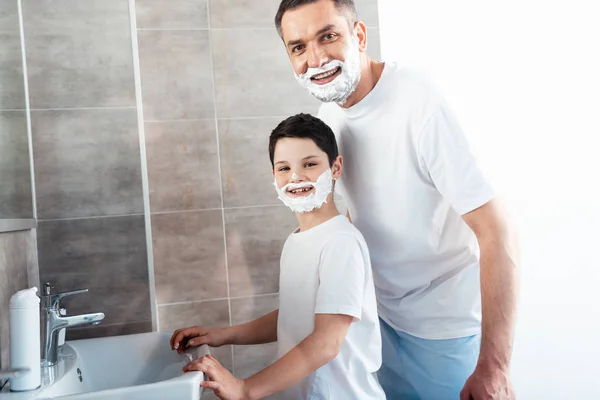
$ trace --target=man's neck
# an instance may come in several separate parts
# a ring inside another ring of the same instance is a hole
[[[330,195],[327,200],[321,207],[310,212],[304,213],[296,213],[297,219],[300,227],[299,232],[303,232],[315,227],[339,215],[340,214],[335,205],[332,199],[332,196]]]
[[[360,80],[354,92],[351,94],[346,103],[341,106],[343,108],[349,108],[360,102],[363,99],[373,90],[380,78],[384,68],[384,63],[375,61],[370,58],[365,56],[362,63]]]

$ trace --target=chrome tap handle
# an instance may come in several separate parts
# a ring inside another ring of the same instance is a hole
[[[46,283],[44,286],[45,295],[49,297],[49,308],[52,309],[58,310],[60,301],[64,298],[69,296],[88,292],[88,289],[83,289],[72,291],[54,294],[51,293],[51,289],[55,287],[50,284],[51,283]]]

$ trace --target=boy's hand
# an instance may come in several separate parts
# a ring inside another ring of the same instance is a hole
[[[218,397],[223,400],[246,400],[250,398],[248,395],[245,381],[236,378],[215,359],[210,355],[208,355],[188,363],[183,369],[184,372],[195,371],[201,371],[211,380],[201,382],[201,387],[213,390]]]
[[[182,353],[187,347],[195,347],[206,344],[212,347],[219,347],[225,344],[227,338],[224,329],[213,329],[196,326],[177,330],[173,334],[170,340],[170,343],[172,350],[177,350],[178,353]]]

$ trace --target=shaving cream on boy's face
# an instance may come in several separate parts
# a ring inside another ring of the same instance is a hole
[[[306,72],[300,75],[295,74],[296,80],[314,96],[322,102],[334,102],[343,105],[355,90],[359,82],[361,73],[360,62],[360,52],[356,38],[352,37],[349,42],[345,55],[345,61],[333,60],[321,67],[317,68],[308,68]],[[332,81],[322,85],[312,82],[311,77],[338,69],[341,69],[338,76]]]
[[[327,197],[332,191],[333,176],[330,168],[328,168],[320,175],[316,182],[311,182],[289,183],[279,188],[275,179],[274,184],[280,200],[293,211],[297,213],[301,213],[310,212],[326,203]],[[314,189],[314,191],[305,196],[299,195],[296,197],[291,197],[287,191],[298,190],[301,195],[303,189],[307,190]],[[295,178],[293,173],[292,179],[297,179],[297,174]]]

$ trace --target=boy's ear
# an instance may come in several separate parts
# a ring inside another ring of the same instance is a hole
[[[341,156],[338,156],[334,162],[332,166],[332,171],[333,179],[335,180],[339,179],[342,173],[343,167],[343,160]]]

